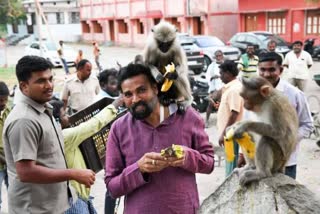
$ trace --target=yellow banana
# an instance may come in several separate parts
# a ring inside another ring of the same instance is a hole
[[[229,162],[232,162],[233,161],[235,157],[234,150],[233,139],[234,131],[235,130],[231,129],[226,133],[226,136],[224,138],[224,144],[226,156],[226,160]]]
[[[253,159],[254,159],[255,151],[255,144],[248,133],[249,132],[244,132],[241,138],[235,139],[234,138],[234,129],[230,129],[226,134],[225,138],[224,136],[225,149],[226,155],[226,159],[228,162],[232,162],[233,161],[235,156],[234,153],[234,149],[233,142],[234,140],[241,146],[242,150],[248,158]]]
[[[255,144],[252,140],[250,135],[246,132],[244,132],[242,138],[238,139],[237,140],[238,144],[241,146],[242,150],[246,155],[248,157],[251,159],[254,159],[255,153]]]
[[[177,157],[178,159],[182,158],[184,154],[184,150],[182,146],[180,145],[178,145],[172,144],[172,146],[165,149],[162,149],[161,151],[161,155],[167,157]]]
[[[162,84],[161,91],[164,92],[165,92],[169,90],[173,83],[173,80],[170,80],[166,78],[164,81],[163,86]],[[175,66],[172,62],[171,64],[169,64],[166,66],[165,67],[166,73],[163,75],[166,76],[166,74],[170,72],[174,72],[175,70]]]

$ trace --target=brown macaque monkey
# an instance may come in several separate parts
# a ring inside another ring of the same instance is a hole
[[[255,113],[259,122],[247,121],[240,122],[234,125],[234,137],[237,138],[241,137],[244,132],[248,132],[258,136],[260,139],[255,138],[255,155],[254,160],[250,160],[247,156],[247,165],[242,169],[235,169],[239,175],[240,183],[243,186],[253,181],[257,181],[263,178],[272,176],[272,174],[279,172],[284,173],[286,163],[297,144],[298,139],[297,135],[298,131],[298,119],[296,111],[289,102],[287,98],[281,94],[265,79],[261,77],[254,77],[252,78],[243,78],[242,81],[243,86],[240,94],[244,100],[244,106],[246,109]]]
[[[160,102],[164,105],[169,105],[173,101],[182,101],[184,106],[189,106],[192,102],[192,95],[189,81],[188,76],[188,71],[187,58],[185,53],[176,38],[176,34],[177,30],[173,25],[167,22],[163,21],[153,27],[146,46],[145,47],[143,57],[146,65],[150,67],[152,73],[158,83],[162,83],[165,77],[174,80],[173,86],[166,92],[160,92],[159,94]],[[165,76],[163,76],[165,73],[165,66],[172,63],[175,65],[175,69],[176,71]]]

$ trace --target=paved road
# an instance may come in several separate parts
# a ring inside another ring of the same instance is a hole
[[[319,162],[320,156],[320,149],[315,145],[315,141],[311,139],[306,139],[301,144],[298,167],[297,181],[305,185],[320,197],[320,166]],[[116,62],[117,61],[124,65],[132,61],[135,55],[141,53],[142,49],[119,47],[102,47],[102,53],[101,62],[104,67],[108,67],[115,66]],[[215,169],[210,175],[197,175],[197,180],[200,198],[201,201],[211,194],[224,180],[224,163],[222,160],[222,165],[218,167],[217,165]],[[98,173],[96,182],[92,188],[92,195],[95,197],[94,204],[99,214],[103,213],[104,205],[105,186],[103,180],[103,172]],[[9,64],[14,65],[24,52],[24,46],[8,47],[8,58]],[[215,115],[212,115],[210,121],[211,127],[206,130],[212,143],[217,145],[217,131],[215,125]],[[309,81],[306,92],[306,96],[315,95],[320,98],[320,87],[315,84],[314,81]],[[85,57],[91,60],[93,59],[92,51],[92,47],[88,45],[70,45],[76,49],[81,49],[85,52]],[[57,73],[57,88],[61,87],[61,83],[64,81],[63,71],[59,69],[54,71]],[[7,211],[7,200],[6,196],[7,192],[3,186],[3,205],[2,207],[5,214]],[[320,73],[320,63],[317,61],[310,71],[313,73]],[[319,111],[320,107],[313,104],[312,109]],[[118,213],[122,213],[123,204],[121,203]],[[205,116],[203,113],[203,119]]]

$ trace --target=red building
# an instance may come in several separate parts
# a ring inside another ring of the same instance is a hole
[[[111,42],[117,44],[127,44],[135,46],[144,46],[147,37],[153,25],[157,24],[162,19],[168,21],[175,25],[180,32],[186,32],[192,35],[203,34],[210,35],[214,35],[225,41],[229,40],[231,36],[237,32],[238,18],[238,0],[143,0],[80,0],[80,16],[82,31],[82,40],[89,41],[95,40],[101,42]]]
[[[269,31],[279,35],[287,41],[290,42],[297,40],[303,41],[308,38],[318,37],[320,33],[320,1],[318,2],[314,0],[269,0],[265,1],[249,0],[239,0],[239,22],[238,29],[240,32],[251,31]]]

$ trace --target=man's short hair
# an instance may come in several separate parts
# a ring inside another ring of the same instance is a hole
[[[246,48],[251,47],[255,48],[257,46],[253,44],[247,44]]]
[[[10,93],[8,88],[6,84],[4,83],[6,82],[0,81],[0,96],[9,96],[9,92]]]
[[[220,50],[216,50],[214,53],[214,57],[215,56],[218,54],[224,55],[223,54],[222,50],[218,49]]]
[[[282,57],[278,54],[275,52],[265,52],[267,53],[263,53],[259,55],[259,63],[269,61],[277,61],[277,63],[280,67],[282,64]]]
[[[270,40],[267,44],[268,47],[270,44],[275,44],[277,47],[277,42],[275,40]]]
[[[102,71],[99,75],[99,78],[98,76],[100,86],[104,85],[102,84],[107,84],[109,79],[109,76],[112,76],[117,77],[118,73],[118,71],[116,69],[112,68],[110,69],[106,69]]]
[[[234,62],[230,60],[225,60],[227,61],[223,61],[225,62],[223,63],[218,67],[220,68],[222,72],[227,72],[233,75],[234,77],[238,75],[238,71],[239,72],[237,68],[236,63],[234,63]]]
[[[133,77],[140,75],[145,75],[151,84],[157,84],[154,78],[151,73],[150,68],[142,64],[136,64],[130,63],[125,67],[121,68],[118,77],[118,90],[122,92],[121,84],[126,80]]]
[[[298,40],[296,41],[294,41],[292,45],[292,46],[298,44],[302,46],[303,46],[303,45],[302,41]]]
[[[85,59],[81,59],[83,60],[80,60],[78,64],[76,65],[76,69],[79,70],[83,68],[84,67],[86,63],[90,63],[91,64],[89,60]]]
[[[50,71],[53,67],[52,63],[44,58],[43,57],[35,56],[28,55],[21,58],[18,62],[16,66],[16,74],[18,81],[27,81],[30,79],[33,72],[40,72],[45,71],[48,69],[50,69]]]

